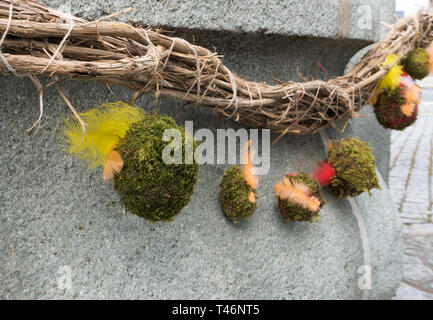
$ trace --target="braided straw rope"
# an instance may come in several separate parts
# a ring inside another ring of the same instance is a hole
[[[402,19],[390,28],[388,35],[377,43],[375,47],[367,53],[358,65],[347,74],[327,81],[289,82],[272,85],[247,81],[232,73],[221,61],[216,53],[178,38],[165,35],[156,30],[137,27],[125,23],[105,21],[114,15],[91,22],[65,14],[31,0],[0,0],[0,68],[4,72],[35,77],[42,75],[53,77],[55,81],[84,79],[121,86],[137,92],[136,96],[142,93],[161,95],[211,108],[218,114],[254,127],[267,128],[282,135],[289,133],[300,134],[313,134],[330,125],[336,128],[337,121],[353,119],[374,93],[378,82],[392,65],[380,68],[389,53],[403,57],[417,46],[426,47],[433,40],[432,25],[433,17],[425,13]]]

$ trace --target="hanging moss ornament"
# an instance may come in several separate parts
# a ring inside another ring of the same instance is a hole
[[[254,156],[254,150],[250,150],[251,141],[248,141],[243,150],[242,159],[243,166],[232,166],[227,170],[225,172],[220,185],[221,199],[221,204],[222,210],[228,219],[235,223],[239,222],[243,219],[251,216],[257,208],[256,203],[255,191],[257,188],[259,182],[258,178],[254,173],[254,167],[252,163],[252,159]]]
[[[383,127],[395,130],[403,130],[413,124],[417,120],[418,112],[418,104],[412,103],[406,103],[406,98],[401,87],[394,90],[385,90],[380,93],[374,106],[374,110],[377,120]]]
[[[244,177],[240,166],[232,166],[227,170],[225,171],[220,185],[221,197],[221,206],[222,210],[228,219],[235,223],[239,222],[243,219],[251,216],[257,208],[256,202],[251,200],[251,193],[255,193],[248,184]]]
[[[90,168],[104,166],[103,177],[105,181],[114,178],[114,187],[118,191],[122,203],[132,213],[151,221],[171,220],[189,202],[197,176],[199,167],[192,157],[185,160],[185,146],[186,142],[190,143],[195,151],[197,144],[190,135],[186,134],[184,129],[178,126],[172,118],[158,115],[148,115],[140,108],[121,102],[107,103],[78,115],[87,124],[85,133],[78,121],[74,119],[66,119],[62,134],[65,150],[79,158],[85,160]],[[166,142],[162,139],[164,131],[170,129],[176,129],[182,139],[175,147],[175,152],[180,150],[180,164],[166,164],[163,160],[163,150],[171,142]]]
[[[199,167],[191,155],[192,159],[186,159],[185,145],[187,141],[192,144],[195,151],[197,144],[189,134],[185,132],[185,129],[177,125],[171,117],[154,114],[145,115],[143,119],[132,124],[125,136],[119,142],[116,149],[120,154],[124,162],[122,171],[114,176],[114,188],[119,193],[121,201],[127,210],[150,221],[171,221],[175,215],[179,213],[190,200],[197,178]],[[166,164],[163,160],[163,151],[168,144],[173,142],[162,141],[163,132],[170,129],[176,130],[181,133],[182,140],[175,148],[181,152],[181,164]]]
[[[397,130],[402,130],[414,123],[417,119],[418,107],[421,101],[422,90],[416,84],[410,75],[398,64],[393,66],[390,70],[379,83],[377,92],[374,98],[370,101],[373,105],[377,120],[380,124],[386,128]],[[397,58],[393,55],[389,55],[387,59],[395,63]]]
[[[274,185],[274,192],[278,200],[279,208],[282,215],[288,221],[318,222],[320,217],[319,213],[322,206],[326,204],[326,202],[321,193],[320,187],[318,183],[310,174],[304,173],[297,174],[287,174],[282,181]]]
[[[380,189],[376,173],[376,165],[374,156],[371,151],[371,149],[367,144],[360,140],[355,138],[343,139],[339,141],[331,141],[328,145],[328,152],[326,161],[319,163],[314,173],[315,179],[324,186],[328,186],[337,198],[355,197],[364,192],[370,192],[373,188]]]
[[[404,61],[404,68],[407,73],[414,79],[421,80],[428,76],[430,72],[429,63],[429,55],[426,49],[421,48],[417,48],[409,52],[409,53]]]

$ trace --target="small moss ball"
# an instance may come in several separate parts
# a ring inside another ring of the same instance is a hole
[[[221,197],[221,204],[222,210],[228,219],[237,224],[241,219],[250,217],[257,208],[256,204],[249,201],[249,196],[251,192],[255,192],[251,188],[246,181],[241,170],[240,166],[232,166],[227,170],[225,171],[220,185]]]
[[[317,212],[313,212],[293,202],[287,200],[283,200],[278,197],[278,202],[280,211],[283,217],[289,221],[302,222],[300,221],[311,222],[318,222],[320,217],[319,213],[321,208],[327,203],[322,194],[320,187],[318,183],[310,174],[304,173],[300,173],[296,175],[286,175],[292,183],[302,183],[306,185],[309,189],[311,195],[319,199],[321,203],[319,210]]]
[[[418,106],[415,107],[413,112],[411,116],[407,117],[401,110],[401,106],[405,104],[405,98],[399,88],[394,90],[385,90],[379,94],[377,101],[374,106],[375,115],[378,121],[383,127],[395,130],[403,130],[413,124],[417,120],[418,112]]]
[[[334,168],[336,173],[329,186],[331,190],[337,198],[355,197],[366,191],[370,193],[370,190],[374,188],[380,189],[376,173],[376,167],[375,158],[371,151],[371,149],[367,144],[360,140],[355,138],[343,139],[339,141],[331,141],[328,148],[327,162],[331,164]]]
[[[114,188],[119,193],[121,202],[132,213],[151,221],[170,221],[190,200],[199,170],[199,165],[193,160],[193,164],[186,164],[185,155],[185,139],[191,139],[195,151],[197,144],[190,135],[185,133],[185,129],[177,125],[171,117],[153,114],[145,115],[144,119],[131,125],[124,138],[120,140],[116,149],[120,153],[124,163],[122,171],[114,177]],[[163,160],[163,150],[168,144],[176,142],[162,140],[163,134],[166,129],[174,129],[181,133],[182,139],[182,144],[174,148],[182,148],[182,164],[166,164]]]
[[[416,49],[411,51],[408,55],[404,62],[404,69],[412,78],[416,79],[421,80],[428,76],[430,72],[429,67],[429,57],[428,53],[425,49],[421,48]]]

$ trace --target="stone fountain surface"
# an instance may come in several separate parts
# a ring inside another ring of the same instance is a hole
[[[259,299],[344,299],[361,297],[358,269],[363,265],[361,245],[358,228],[347,201],[333,202],[331,193],[324,192],[330,203],[322,209],[320,223],[287,223],[280,217],[272,191],[273,184],[288,172],[311,171],[317,161],[324,158],[324,148],[319,136],[287,136],[271,147],[271,167],[269,173],[261,178],[257,194],[259,208],[250,220],[234,225],[225,218],[220,209],[219,186],[226,165],[202,165],[191,201],[171,223],[149,223],[124,211],[112,186],[103,183],[101,169],[90,171],[60,150],[57,133],[67,108],[53,87],[45,91],[45,113],[40,131],[30,137],[23,132],[38,116],[38,98],[30,80],[1,75],[0,80],[0,205],[0,298],[82,298]],[[334,26],[335,14],[346,1],[287,1],[288,7],[275,0],[268,6],[258,2],[243,9],[235,2],[222,5],[211,1],[203,9],[194,1],[162,1],[152,6],[153,1],[111,1],[90,3],[72,0],[72,13],[91,19],[132,5],[135,13],[121,19],[141,23],[176,27],[178,35],[225,54],[224,61],[233,71],[251,80],[272,82],[272,78],[297,81],[296,68],[305,76],[324,77],[313,60],[318,60],[331,76],[342,74],[350,58],[359,50],[379,38],[378,21],[392,21],[393,1],[381,2],[380,7],[376,2],[351,1],[349,20]],[[372,298],[392,298],[401,280],[402,268],[401,224],[384,179],[380,178],[381,191],[374,191],[371,197],[363,194],[356,199],[367,225],[372,252],[373,270]],[[65,84],[64,90],[78,110],[82,111],[106,101],[129,100],[132,93],[112,87],[115,98],[105,85],[86,82]],[[163,98],[156,107],[159,112],[173,116],[179,124],[193,119],[195,129],[242,128],[238,125],[216,118],[209,110],[189,105],[179,112],[181,102]],[[389,158],[389,133],[379,127],[374,117],[354,121],[345,134],[359,136],[372,144],[381,173],[387,178]],[[373,29],[356,31],[353,20],[363,2],[372,7]],[[154,97],[144,97],[136,102],[147,110],[154,110]],[[285,23],[270,23],[275,12],[285,16]],[[342,24],[346,25],[345,40],[337,38]],[[337,138],[342,135],[329,129],[330,136]],[[65,2],[44,1],[55,7]],[[185,30],[186,26],[202,30]],[[260,12],[260,20],[252,19]],[[385,13],[379,19],[377,12]],[[237,21],[245,21],[240,27]]]

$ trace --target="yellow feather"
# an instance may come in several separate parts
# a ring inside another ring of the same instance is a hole
[[[105,165],[107,158],[112,146],[117,144],[120,139],[124,137],[131,124],[142,119],[144,115],[144,111],[140,108],[134,107],[120,101],[113,103],[105,103],[97,108],[91,109],[86,112],[80,114],[81,119],[87,124],[86,129],[86,136],[83,136],[81,125],[74,119],[65,120],[65,124],[62,132],[66,143],[65,150],[78,158],[86,161],[90,168],[94,168]]]
[[[403,66],[399,65],[400,64],[395,64],[383,78],[379,84],[377,91],[379,92],[384,89],[388,89],[393,90],[397,88],[399,86],[400,82],[401,75],[403,74]],[[388,55],[385,61],[382,65],[382,67],[387,66],[394,62],[395,61],[400,59],[397,55],[391,54],[389,55]]]

